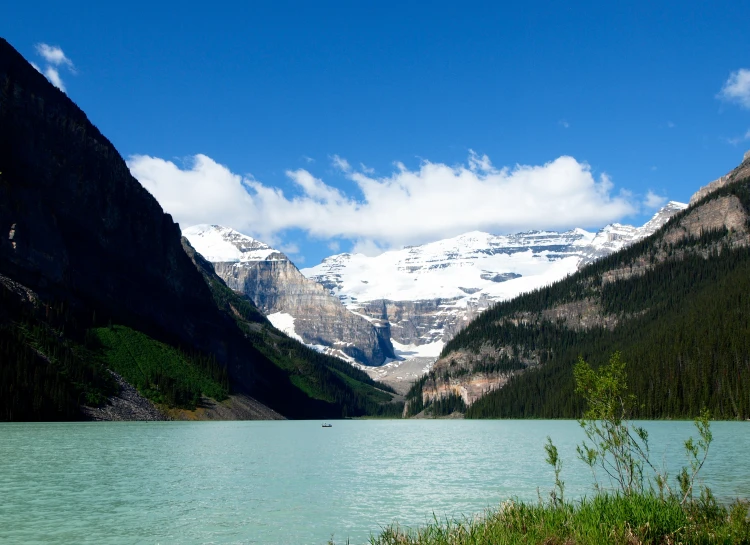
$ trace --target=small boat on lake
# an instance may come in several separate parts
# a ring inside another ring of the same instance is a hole
[[[327,423],[323,423],[322,426],[324,428],[328,428],[332,427],[332,424]]]

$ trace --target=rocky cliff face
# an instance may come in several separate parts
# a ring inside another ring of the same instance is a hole
[[[689,204],[693,205],[711,193],[729,184],[750,174],[750,150],[744,154],[742,163],[735,169],[729,173],[717,179],[702,187],[695,193],[691,197]]]
[[[62,92],[51,85],[4,40],[0,40],[0,273],[19,281],[45,298],[65,298],[119,320],[138,321],[145,327],[219,353],[223,351],[215,334],[218,318],[210,292],[181,247],[179,228],[145,189],[130,174],[128,168],[111,143],[90,123],[83,112]]]
[[[367,319],[348,310],[320,284],[306,278],[284,254],[255,239],[221,226],[201,225],[185,229],[183,233],[197,251],[213,263],[215,271],[229,287],[248,296],[276,327],[290,335],[329,353],[339,354],[367,365],[380,365],[394,356],[390,338],[388,320]]]

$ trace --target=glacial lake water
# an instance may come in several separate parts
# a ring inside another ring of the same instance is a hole
[[[461,421],[367,420],[363,421],[333,421],[333,428],[322,428],[320,421],[245,422],[65,423],[0,424],[0,543],[175,544],[204,543],[325,544],[332,535],[336,543],[366,543],[370,534],[393,522],[414,527],[432,520],[474,515],[511,497],[533,501],[551,487],[554,475],[544,461],[543,445],[548,434],[559,447],[564,462],[563,475],[570,498],[591,493],[591,478],[586,467],[575,459],[575,445],[583,436],[576,421]],[[721,498],[750,497],[750,422],[717,422],[712,424],[715,440],[702,477]],[[676,470],[684,461],[680,443],[694,430],[690,422],[648,422],[654,459]]]

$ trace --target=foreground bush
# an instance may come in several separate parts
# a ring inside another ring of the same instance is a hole
[[[620,544],[624,545],[651,544],[750,544],[750,522],[747,517],[747,504],[738,502],[729,507],[717,505],[711,497],[704,497],[688,505],[682,505],[676,497],[664,499],[650,494],[611,495],[601,494],[592,499],[559,505],[506,502],[497,510],[487,512],[484,517],[476,520],[438,522],[416,530],[405,530],[395,526],[387,528],[378,536],[370,539],[371,545],[502,545],[509,544],[583,545]]]

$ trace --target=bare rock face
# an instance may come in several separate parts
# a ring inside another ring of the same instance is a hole
[[[692,205],[696,203],[711,193],[735,181],[745,177],[750,173],[750,151],[748,151],[744,154],[742,163],[739,166],[729,173],[717,179],[702,187],[695,193],[691,197],[689,204]]]
[[[458,298],[391,301],[386,299],[363,302],[357,311],[375,320],[389,324],[391,338],[398,343],[406,345],[422,345],[449,341],[471,320],[489,307],[493,302],[490,298],[481,296],[460,306],[456,304]]]
[[[479,398],[496,389],[501,388],[516,374],[525,369],[539,364],[539,356],[533,350],[525,355],[519,354],[510,346],[496,347],[486,344],[476,353],[463,350],[453,351],[436,361],[428,377],[422,387],[422,401],[426,404],[455,395],[460,396],[466,405],[470,406]],[[502,369],[490,364],[501,358],[512,355],[522,363],[517,369]],[[408,407],[404,407],[407,415]]]
[[[197,251],[213,263],[215,272],[232,289],[248,296],[276,327],[308,344],[328,348],[333,353],[339,352],[365,365],[382,365],[386,359],[395,357],[390,340],[388,323],[367,319],[348,310],[320,284],[306,278],[284,254],[259,241],[228,228],[212,225],[201,225],[185,229],[183,233]]]
[[[698,237],[703,232],[725,228],[730,231],[741,233],[746,233],[747,215],[739,199],[733,194],[712,199],[703,205],[692,210],[665,234],[665,241],[673,244],[689,236]]]

